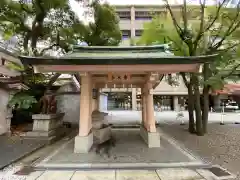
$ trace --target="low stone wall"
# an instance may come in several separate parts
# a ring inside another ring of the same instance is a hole
[[[11,116],[8,115],[8,111],[7,106],[9,98],[9,92],[4,89],[0,88],[0,135],[7,133],[8,133],[9,129],[10,131]]]
[[[72,124],[73,125],[78,125],[79,123],[80,102],[80,92],[77,90],[76,89],[73,84],[69,83],[69,84],[64,85],[58,89],[57,93],[56,91],[57,109],[58,113],[62,112],[66,113],[65,114],[62,120],[64,122],[68,122]]]
[[[79,125],[80,111],[80,93],[72,83],[71,83],[64,85],[58,89],[57,93],[56,91],[57,109],[58,113],[62,113],[61,112],[65,113],[64,117],[63,118],[63,122],[68,122],[72,124],[77,126]],[[107,104],[106,106],[107,100],[107,96],[103,94],[100,97],[100,111],[106,111],[107,109]]]
[[[49,143],[53,142],[59,138],[65,135],[66,131],[66,130],[63,126],[62,119],[64,116],[63,112],[58,114],[36,114],[32,115],[33,121],[33,127],[32,131],[27,132],[24,136],[26,137],[24,138],[34,138],[47,140]]]

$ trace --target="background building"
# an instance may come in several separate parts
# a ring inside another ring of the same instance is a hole
[[[120,28],[122,32],[122,41],[121,46],[130,46],[133,39],[135,40],[141,36],[144,28],[144,24],[152,20],[153,15],[159,15],[165,17],[167,16],[167,11],[165,5],[161,1],[153,2],[153,0],[149,0],[148,4],[144,3],[140,4],[140,1],[134,5],[130,4],[126,5],[127,3],[125,2],[121,4],[120,2],[116,2],[108,1],[111,5],[115,6],[117,13],[120,19]],[[177,76],[178,86],[173,86],[169,85],[165,77],[160,83],[153,91],[155,108],[161,107],[161,110],[173,110],[178,111],[180,107],[186,107],[188,94],[187,89],[181,77],[182,76]],[[101,91],[108,94],[108,110],[115,110],[119,109],[132,110],[136,110],[141,109],[141,93],[140,88],[135,89],[131,88],[125,88],[113,89],[105,88]],[[210,106],[219,109],[219,104],[221,104],[221,101],[226,101],[232,95],[226,94],[216,94],[214,97],[210,95]],[[172,4],[172,8],[176,17],[180,17],[180,13],[181,0],[173,0],[168,3]],[[212,4],[217,3],[214,1],[207,1],[207,4]],[[194,13],[192,17],[190,14],[190,19],[195,17]],[[197,5],[200,2],[195,2]]]
[[[166,16],[167,12],[165,6],[159,3],[152,5],[115,5],[116,11],[120,19],[120,28],[122,32],[122,41],[121,46],[129,46],[131,42],[131,39],[136,39],[141,36],[144,28],[144,23],[148,22],[152,20],[153,14],[157,15]],[[177,86],[172,86],[168,84],[165,78],[161,81],[159,85],[155,88],[153,92],[154,96],[154,103],[156,108],[161,105],[161,108],[165,110],[178,110],[180,105],[183,106],[185,105],[187,94],[187,89],[182,81],[181,77],[178,77],[179,85]],[[108,109],[111,110],[117,109],[134,110],[141,110],[141,93],[140,88],[123,88],[113,89],[105,88],[101,91],[108,94]],[[179,4],[176,0],[174,7],[175,13],[178,13],[180,9],[178,5]]]

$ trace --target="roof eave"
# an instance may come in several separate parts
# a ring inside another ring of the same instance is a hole
[[[215,54],[214,55],[202,56],[192,56],[185,57],[177,56],[155,57],[101,57],[60,57],[56,58],[56,57],[51,58],[47,57],[32,57],[20,56],[20,60],[21,60],[23,64],[36,65],[104,65],[111,64],[118,65],[149,64],[197,64],[195,63],[201,64],[214,61],[214,59],[219,55]]]

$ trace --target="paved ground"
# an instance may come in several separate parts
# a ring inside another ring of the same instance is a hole
[[[240,180],[240,125],[235,125],[231,124],[227,125],[221,125],[217,124],[209,124],[209,133],[202,137],[197,137],[199,136],[189,134],[187,131],[187,125],[181,126],[178,124],[165,124],[161,125],[161,129],[166,133],[173,137],[182,144],[186,147],[191,150],[196,154],[200,156],[205,160],[214,164],[218,164],[227,169],[234,174],[238,175],[238,180]]]
[[[45,145],[46,142],[41,140],[25,139],[23,139],[18,136],[9,137],[7,136],[0,136],[0,169],[1,169],[7,165],[11,164],[14,161],[24,156],[41,147]]]
[[[186,152],[182,150],[177,149],[174,145],[171,144],[166,140],[162,138],[161,141],[161,148],[153,148],[149,149],[143,141],[139,134],[139,129],[120,129],[118,130],[113,130],[114,135],[116,138],[116,146],[111,151],[111,156],[110,158],[98,155],[93,151],[87,154],[77,154],[73,152],[74,146],[74,139],[72,140],[61,149],[57,149],[56,152],[53,152],[53,155],[50,155],[46,164],[68,164],[75,163],[73,164],[88,163],[170,163],[191,162],[195,162],[199,161]]]
[[[240,140],[239,129],[240,125],[234,125],[233,122],[240,122],[240,113],[227,113],[223,116],[225,122],[229,125],[220,126],[221,114],[219,113],[210,113],[210,123],[218,123],[209,125],[209,134],[203,137],[198,137],[194,135],[190,135],[185,129],[184,131],[185,126],[180,126],[178,121],[176,125],[176,117],[177,113],[167,112],[156,112],[156,120],[162,124],[161,129],[166,133],[172,136],[189,149],[193,151],[194,154],[201,156],[205,160],[209,161],[215,164],[219,164],[226,168],[231,172],[238,174],[238,180],[240,180],[239,172],[240,162],[239,144]],[[89,179],[93,180],[102,178],[107,179],[104,175],[108,175],[108,179],[142,179],[154,179],[157,175],[157,179],[166,180],[164,179],[175,180],[184,180],[184,178],[179,178],[181,175],[175,171],[175,172],[171,169],[166,170],[146,171],[107,171],[101,172],[65,171],[57,171],[53,172],[45,171],[40,171],[34,172],[26,178],[34,180],[37,178],[40,179],[67,179]],[[128,123],[133,124],[140,121],[141,117],[141,112],[133,111],[117,111],[109,113],[112,115],[107,118],[113,123]],[[0,172],[0,180],[15,179],[8,175],[6,176]],[[203,179],[199,177],[192,178],[188,176],[185,180]],[[187,112],[184,112],[184,120],[187,121]],[[24,176],[18,176],[16,179],[26,179]],[[181,172],[184,170],[178,169],[176,170]],[[171,177],[175,174],[178,177]],[[189,171],[185,169],[184,172]],[[139,174],[142,176],[138,178]]]
[[[133,124],[140,123],[141,117],[141,111],[108,111],[109,115],[107,118],[107,119],[110,123],[119,124]],[[226,113],[222,115],[221,113],[209,113],[209,119],[210,123],[216,123],[221,121],[221,117],[223,117],[224,122],[227,123],[232,123],[239,122],[240,124],[240,113]],[[168,122],[169,123],[176,123],[176,120],[177,112],[168,111],[165,111],[161,112],[155,112],[156,121],[160,123]],[[183,111],[184,117],[181,119],[184,120],[186,123],[188,120],[188,113],[187,111]]]
[[[13,179],[16,180],[48,180],[205,180],[205,179],[202,175],[201,170],[194,171],[189,169],[159,169],[155,170],[125,170],[91,171],[39,171],[33,172],[30,174],[26,176],[10,176],[11,180]],[[7,180],[5,179],[3,178],[3,180]]]

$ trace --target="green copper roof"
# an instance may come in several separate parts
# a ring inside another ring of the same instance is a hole
[[[105,47],[86,46],[74,47],[73,51],[61,57],[31,57],[21,56],[20,58],[24,64],[39,65],[107,65],[111,64],[120,65],[148,64],[189,64],[202,63],[214,60],[215,55],[206,56],[186,57],[175,56],[167,50],[167,45],[159,45],[157,46],[142,46],[120,47],[115,47],[103,46]]]
[[[120,52],[144,52],[142,51],[147,52],[145,51],[150,52],[163,52],[167,50],[168,48],[168,44],[162,44],[162,45],[144,46],[74,46],[73,48],[73,52],[94,52],[111,52],[115,51]]]

